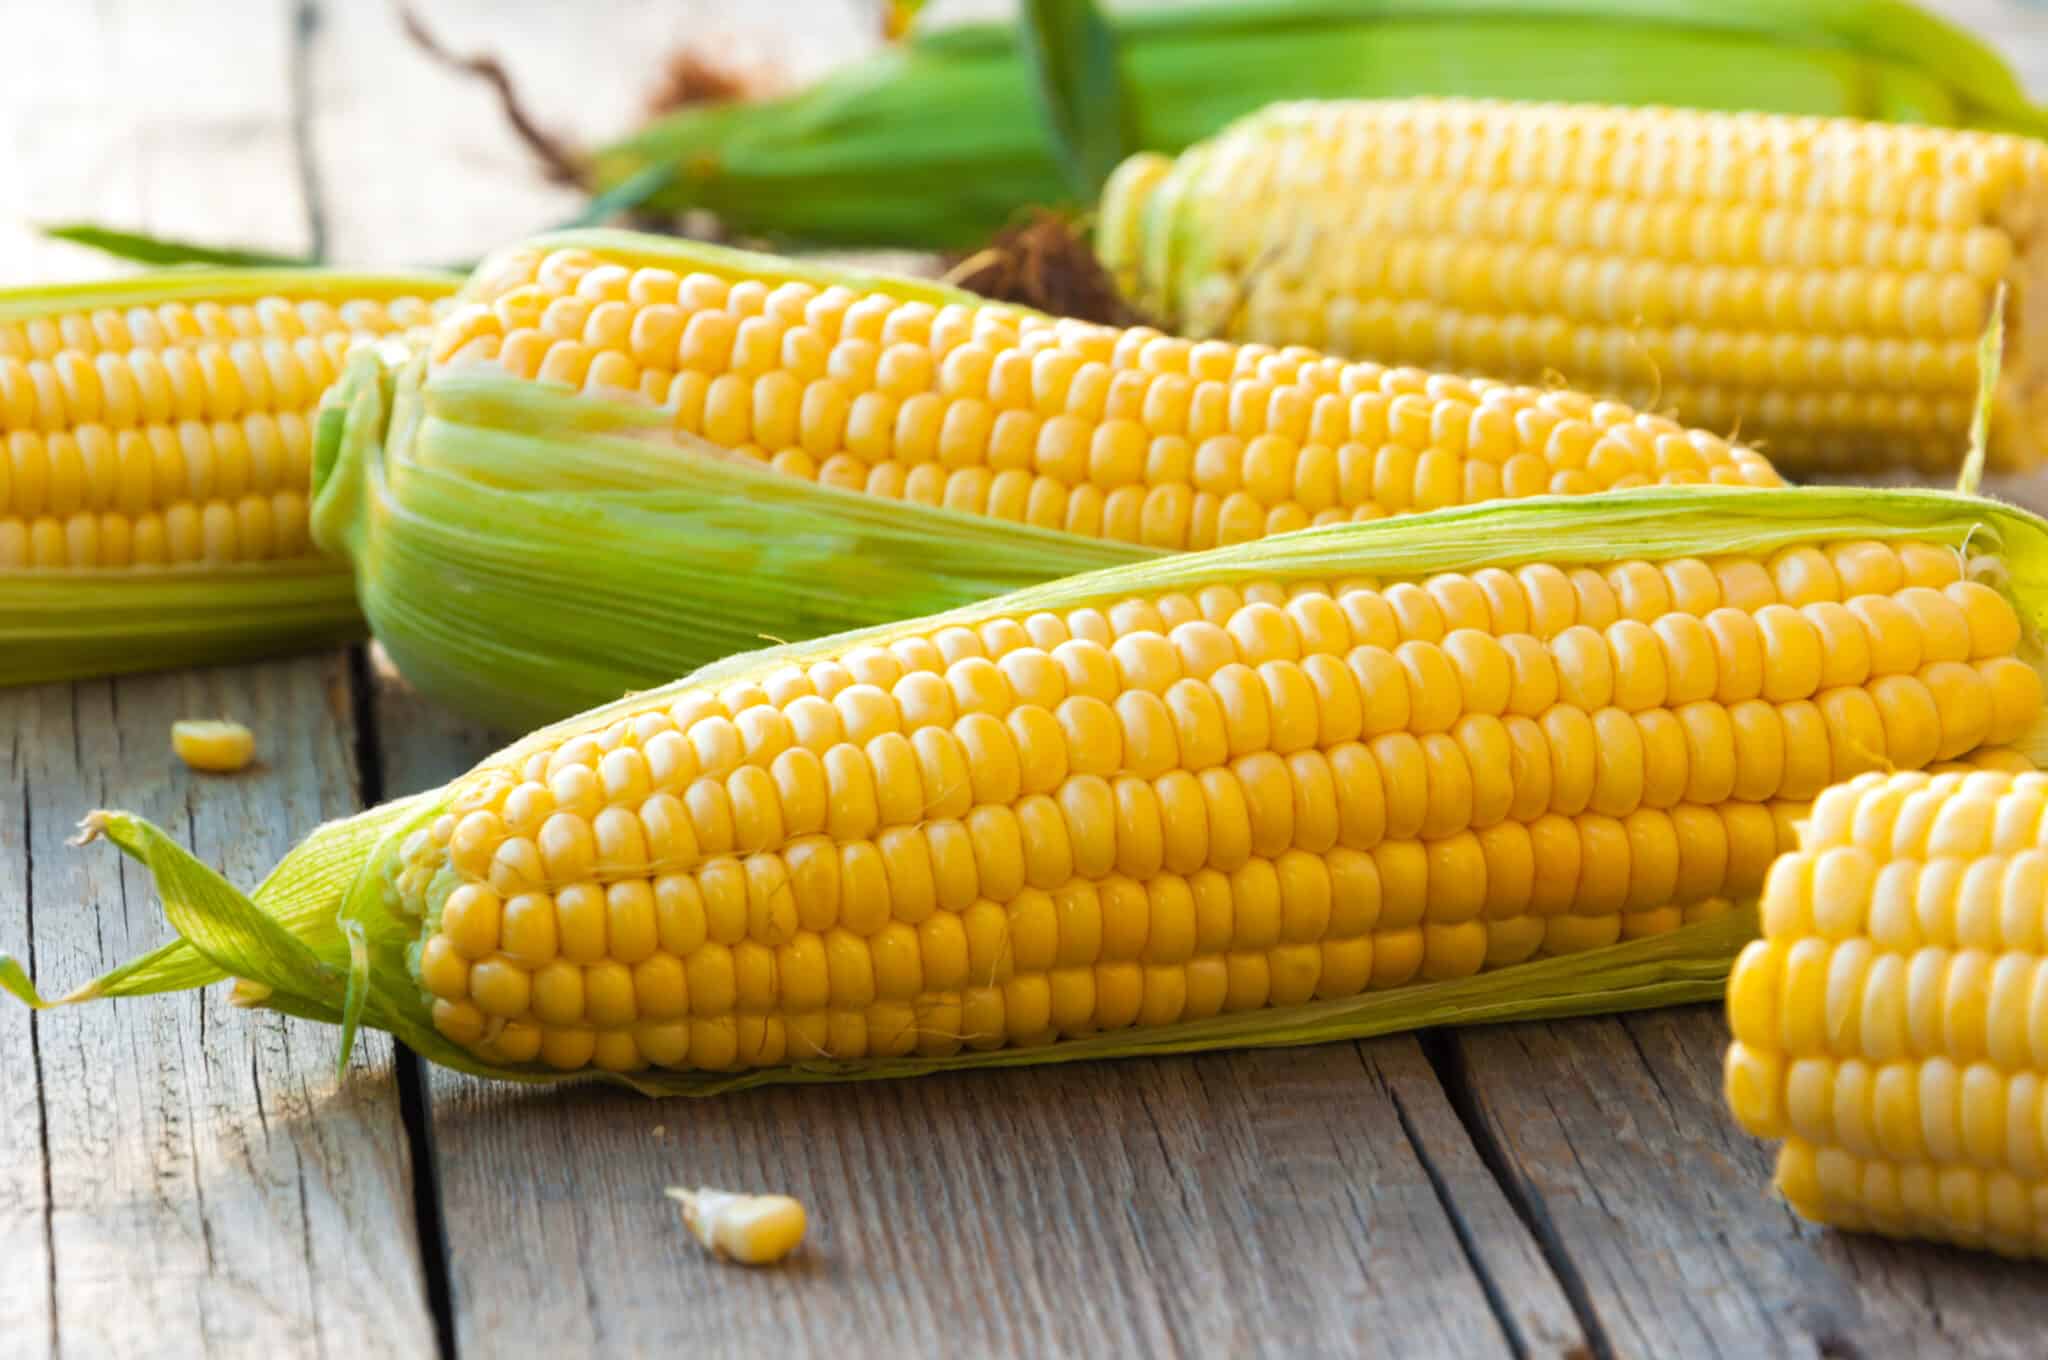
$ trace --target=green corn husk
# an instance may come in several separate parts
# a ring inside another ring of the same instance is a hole
[[[1157,550],[866,495],[783,474],[673,429],[669,412],[486,371],[361,355],[328,396],[315,437],[313,539],[356,564],[361,604],[375,634],[409,679],[432,697],[508,730],[520,730],[667,680],[734,652],[925,614],[1076,572],[1159,556]],[[590,244],[667,267],[749,273],[764,258],[692,243],[587,231],[542,238],[541,244]],[[945,286],[776,260],[776,277],[851,286],[940,303],[985,301]]]
[[[0,685],[24,684],[171,667],[221,663],[352,641],[364,632],[347,561],[320,555],[296,559],[214,565],[179,565],[124,568],[0,568]],[[106,309],[119,311],[171,302],[232,304],[273,296],[334,302],[414,296],[434,300],[452,295],[459,281],[446,275],[385,274],[367,275],[297,269],[205,269],[155,272],[112,281],[0,291],[0,327],[68,313]],[[0,446],[13,428],[0,410]],[[0,516],[11,509],[0,494]]]
[[[2048,521],[1978,497],[1918,490],[1653,488],[1599,496],[1503,502],[1303,532],[1224,549],[1161,558],[1056,581],[942,615],[733,656],[659,690],[609,704],[531,735],[471,771],[517,770],[531,752],[669,702],[688,687],[721,687],[768,671],[951,624],[973,626],[997,616],[1098,605],[1129,595],[1257,580],[1393,578],[1542,561],[1563,565],[1773,551],[1790,545],[1845,539],[1919,539],[1998,559],[2003,568],[1983,577],[2013,597],[2027,631],[2026,659],[2042,666],[2041,636],[2048,627]],[[120,812],[92,813],[86,836],[104,835],[150,870],[181,939],[62,998],[71,1002],[189,988],[232,977],[246,981],[237,999],[344,1026],[345,1041],[361,1023],[390,1031],[430,1059],[465,1071],[529,1083],[569,1079],[537,1066],[493,1067],[438,1036],[409,960],[420,924],[398,912],[392,884],[403,840],[447,811],[469,777],[318,830],[246,897],[145,821]],[[962,1068],[1321,1042],[1431,1025],[1564,1016],[1712,998],[1733,955],[1753,933],[1753,915],[1741,910],[1666,934],[1445,983],[1419,983],[1358,997],[956,1057],[804,1062],[740,1073],[589,1074],[655,1094],[707,1094],[766,1083],[909,1075]],[[46,1005],[16,962],[0,957],[0,984],[30,1005]],[[2021,744],[2030,759],[2048,755],[2048,735],[2038,730]]]
[[[2048,115],[2030,102],[2007,64],[1969,33],[1901,0],[1229,0],[1144,10],[1115,16],[1138,150],[1176,152],[1273,100],[1444,95],[1747,109],[2048,133]],[[990,24],[929,32],[786,97],[688,110],[660,119],[597,155],[600,187],[667,181],[647,202],[663,210],[708,209],[739,233],[824,243],[963,248],[977,243],[1027,205],[1065,203],[1070,192],[1046,136],[1028,65],[1009,26]]]

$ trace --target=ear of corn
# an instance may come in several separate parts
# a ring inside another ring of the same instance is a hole
[[[1668,483],[1777,484],[1775,472],[1753,451],[1610,402],[1253,346],[1190,343],[1150,331],[1061,322],[924,283],[824,271],[762,256],[611,233],[580,233],[513,250],[485,264],[433,338],[426,363],[390,377],[367,364],[322,422],[314,537],[358,561],[365,607],[380,637],[425,688],[500,721],[538,721],[663,679],[734,650],[928,612],[1078,570],[1295,529],[1487,499]],[[581,603],[601,594],[614,605],[595,618]]]
[[[244,900],[141,821],[98,813],[91,825],[149,864],[188,940],[78,994],[79,1000],[238,974],[292,1013],[390,1028],[437,1061],[529,1081],[596,1071],[656,1092],[1344,1037],[1422,1024],[1578,1012],[1701,996],[1751,929],[1741,908],[1823,784],[1881,766],[2015,768],[2042,746],[2038,631],[2048,620],[2048,523],[1971,498],[1920,492],[1695,488],[1449,510],[1115,567],[926,618],[744,655],[533,734],[442,789],[327,830]],[[33,1000],[17,967],[0,979]]]
[[[2009,296],[2006,361],[1994,408],[1991,466],[2026,469],[2048,457],[2048,237],[2048,147],[2033,139],[1837,120],[1449,100],[1287,104],[1267,109],[1173,161],[1150,155],[1127,162],[1106,192],[1100,236],[1102,253],[1140,303],[1177,328],[1532,379],[1547,372],[1720,431],[1740,429],[1789,472],[1954,471],[1966,440],[1977,373],[1976,345],[2002,286]]]
[[[2030,773],[1866,775],[1822,795],[1794,853],[1774,865],[1763,900],[1763,937],[1744,950],[1728,986],[1727,1094],[1739,1122],[1757,1136],[1781,1140],[1776,1186],[1799,1214],[1840,1227],[1938,1239],[2025,1256],[2048,1256],[2048,1127],[2041,1095],[2048,1064],[2048,974],[2043,965],[2043,808],[2048,805],[2048,778]]]
[[[345,561],[317,552],[307,534],[307,499],[316,405],[353,350],[387,339],[423,332],[455,283],[447,278],[343,275],[309,271],[194,270],[91,284],[0,293],[0,683],[21,683],[152,667],[213,662],[353,637],[361,628]]]
[[[1416,0],[1361,6],[1336,0],[1300,0],[1290,4],[1187,4],[1112,16],[1143,147],[1173,153],[1277,99],[1453,95],[1762,110],[2039,131],[2048,126],[1999,57],[1967,33],[1909,4],[1820,0],[1564,0],[1468,3]],[[741,233],[827,242],[963,248],[979,243],[1025,205],[1059,203],[1067,191],[1046,141],[1026,64],[1006,25],[927,33],[786,97],[688,110],[660,120],[598,157],[606,187],[670,166],[674,182],[655,202],[662,207],[710,209]]]

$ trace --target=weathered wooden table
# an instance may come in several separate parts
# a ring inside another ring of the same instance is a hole
[[[428,1069],[376,1037],[336,1084],[331,1031],[227,1007],[217,991],[42,1015],[0,1004],[0,1354],[23,1355],[986,1354],[2040,1355],[2048,1345],[2048,1278],[1982,1257],[1817,1232],[1768,1196],[1768,1150],[1733,1131],[1717,1097],[1724,1024],[1714,1008],[1407,1037],[1289,1052],[1123,1063],[660,1103],[602,1089],[519,1092]],[[455,82],[406,45],[385,6],[328,0],[104,0],[94,6],[0,0],[0,276],[72,278],[105,266],[33,239],[26,222],[84,216],[208,239],[234,238],[374,264],[456,259],[565,216],[574,201],[540,185],[480,88]],[[86,809],[123,805],[182,831],[197,852],[246,885],[317,821],[447,778],[498,742],[416,699],[360,649],[262,665],[0,692],[0,942],[59,992],[169,937],[151,892],[111,850],[63,845]],[[869,41],[862,7],[848,3],[439,3],[425,9],[453,46],[502,52],[539,108],[574,133],[623,126],[661,54],[684,37],[733,40],[794,76]],[[716,1265],[687,1238],[661,1188],[675,1181],[789,1190],[813,1207],[814,1242],[794,1268],[764,1275]],[[239,714],[262,734],[263,769],[232,781],[191,776],[166,750],[174,717]],[[2007,0],[1949,5],[2003,42],[2048,89],[2048,11]]]

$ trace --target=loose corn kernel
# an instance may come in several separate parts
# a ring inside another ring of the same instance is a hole
[[[190,719],[174,722],[171,735],[173,750],[189,768],[212,773],[233,773],[245,769],[254,758],[255,742],[252,731],[242,724],[227,720]]]

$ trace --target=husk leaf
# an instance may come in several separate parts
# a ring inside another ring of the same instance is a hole
[[[1274,100],[1452,95],[1840,115],[2043,134],[2048,124],[2004,61],[1969,33],[1913,5],[1887,0],[1240,0],[1113,12],[1137,148],[1177,152]],[[595,157],[601,186],[667,167],[674,181],[648,201],[663,209],[708,208],[737,231],[784,240],[958,248],[975,246],[1026,206],[1069,203],[1071,193],[1036,113],[1032,74],[1010,26],[993,24],[924,33],[786,97],[682,111],[656,121]]]

